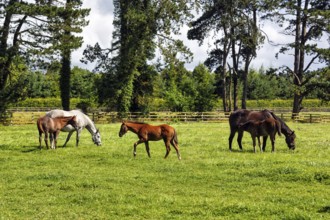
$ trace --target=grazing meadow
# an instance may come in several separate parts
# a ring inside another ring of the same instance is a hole
[[[61,148],[68,133],[61,132],[58,141],[59,148],[55,150],[47,150],[43,141],[43,150],[38,148],[38,133],[36,125],[0,126],[0,219],[216,219],[330,219],[330,124],[322,123],[318,124],[288,123],[289,127],[295,131],[297,135],[295,152],[288,150],[283,136],[276,139],[276,153],[271,153],[271,145],[269,139],[265,153],[253,153],[251,136],[246,132],[243,139],[243,152],[239,151],[235,136],[232,153],[228,149],[229,123],[170,123],[177,130],[182,159],[178,160],[173,148],[168,158],[164,159],[165,149],[163,141],[150,142],[151,159],[148,157],[143,144],[137,146],[137,156],[133,159],[133,143],[138,140],[136,135],[129,131],[123,138],[118,137],[120,123],[97,125],[102,135],[102,147],[95,146],[87,129],[82,132],[79,147],[75,147],[75,134],[65,148]]]

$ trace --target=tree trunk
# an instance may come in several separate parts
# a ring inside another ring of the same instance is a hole
[[[69,111],[70,109],[70,93],[71,89],[70,85],[71,73],[71,66],[70,68],[71,61],[71,57],[70,59],[71,52],[69,51],[63,52],[61,64],[62,63],[60,79],[60,84],[61,96],[62,106],[63,110]]]
[[[300,63],[300,39],[301,12],[301,0],[298,0],[297,3],[296,23],[295,40],[294,59],[294,71],[293,69],[294,79],[293,78],[294,85],[299,89],[295,89],[294,96],[293,107],[292,114],[292,118],[294,118],[298,113],[299,115],[301,105],[300,98],[301,100],[300,89],[300,82],[299,75],[300,69],[299,71]]]
[[[63,110],[69,111],[70,109],[70,102],[71,82],[70,84],[71,78],[71,52],[70,48],[66,48],[62,49],[62,58],[61,63],[62,65],[60,75],[60,84],[61,96],[62,106]],[[67,26],[71,26],[71,20],[70,16],[66,15],[64,15],[64,22]],[[66,30],[63,37],[64,41],[69,41],[70,39],[70,35],[71,35],[70,31]],[[66,8],[70,7],[71,0],[67,0],[66,3]],[[70,42],[64,42],[66,44]]]
[[[227,84],[226,80],[227,70],[226,65],[227,67],[227,59],[229,50],[228,46],[230,45],[227,40],[226,42],[223,46],[223,52],[222,67],[223,65],[221,76],[223,86],[222,89],[223,108],[224,112],[228,112],[229,111],[227,99]]]
[[[243,82],[242,103],[241,102],[242,108],[242,109],[246,109],[247,108],[246,103],[247,96],[248,84],[248,78],[247,76],[248,74],[250,54],[249,56],[248,54],[247,59],[245,63],[245,66],[242,78]]]
[[[233,104],[234,110],[237,110],[238,108],[237,102],[238,94],[238,66],[237,57],[238,55],[236,54],[235,43],[236,42],[233,38],[233,37],[235,34],[234,28],[232,25],[230,29],[231,39],[231,49],[232,53],[233,69],[232,75],[233,83]]]

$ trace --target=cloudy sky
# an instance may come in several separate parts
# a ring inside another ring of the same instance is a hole
[[[89,24],[84,30],[82,34],[84,38],[84,43],[82,47],[73,53],[72,58],[72,65],[78,66],[92,70],[94,66],[91,64],[85,65],[80,62],[84,48],[88,45],[93,45],[98,42],[103,48],[108,48],[110,47],[113,28],[113,0],[99,0],[89,1],[85,0],[82,8],[88,8],[92,9],[88,18]],[[252,63],[251,67],[258,68],[263,65],[265,68],[270,67],[278,67],[282,65],[287,65],[291,67],[293,62],[293,56],[285,55],[280,54],[277,60],[274,55],[278,52],[279,48],[272,45],[266,41],[259,50],[256,58]],[[190,49],[193,52],[194,56],[193,62],[186,65],[186,66],[190,71],[197,65],[204,62],[207,56],[207,52],[209,51],[212,44],[212,39],[205,40],[203,45],[199,46],[197,41],[188,40],[186,37],[188,29],[187,27],[182,27],[182,35],[177,38],[183,39],[185,43]],[[284,43],[291,39],[286,36],[279,33],[277,25],[269,23],[261,27],[263,31],[267,33],[270,40],[279,44]],[[323,45],[329,47],[329,45],[325,37],[321,40]]]

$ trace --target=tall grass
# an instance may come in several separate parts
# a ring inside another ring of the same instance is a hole
[[[168,158],[164,160],[165,150],[163,142],[150,142],[151,158],[147,157],[144,145],[139,145],[136,158],[133,158],[133,143],[138,140],[135,134],[129,133],[122,138],[118,138],[119,123],[105,125],[99,125],[103,144],[100,148],[93,145],[90,134],[85,129],[82,134],[79,148],[75,147],[74,134],[66,148],[59,148],[55,150],[38,149],[38,133],[35,125],[0,127],[0,219],[330,219],[330,213],[330,155],[329,124],[309,124],[289,123],[290,128],[294,129],[298,137],[296,151],[292,152],[288,150],[283,137],[277,137],[276,153],[270,153],[271,146],[269,142],[265,153],[253,153],[251,137],[246,133],[243,140],[244,151],[239,153],[235,139],[234,152],[228,152],[229,127],[227,123],[176,123],[171,125],[177,129],[182,157],[182,161],[178,160],[173,148]],[[59,147],[63,144],[67,133],[61,133],[58,142]]]

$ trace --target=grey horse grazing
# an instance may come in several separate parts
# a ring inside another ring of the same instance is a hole
[[[78,146],[81,132],[85,126],[88,131],[89,131],[92,136],[93,143],[97,145],[97,146],[101,146],[101,136],[99,131],[95,126],[92,120],[85,114],[79,110],[74,110],[68,111],[60,110],[56,109],[58,110],[52,110],[46,113],[46,116],[53,118],[61,116],[76,116],[77,125],[76,146]],[[60,130],[65,132],[69,132],[69,133],[63,147],[65,147],[71,136],[76,129],[72,126],[71,125],[67,125],[62,129]]]

